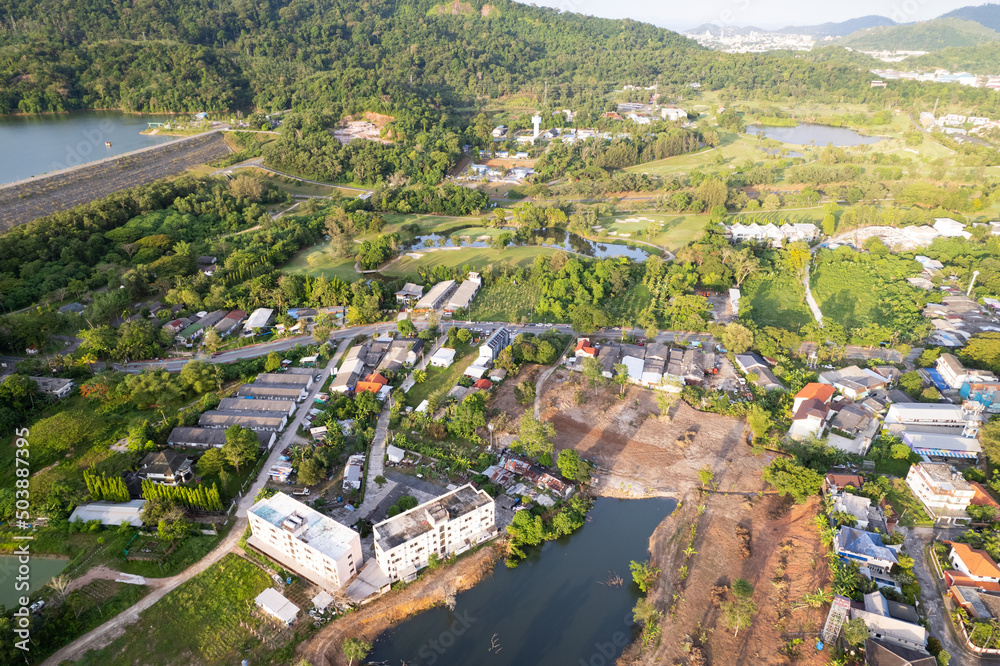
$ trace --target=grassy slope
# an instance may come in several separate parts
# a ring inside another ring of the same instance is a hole
[[[147,665],[180,663],[221,664],[237,663],[243,658],[254,659],[244,651],[249,647],[252,653],[260,649],[260,643],[240,623],[246,623],[257,628],[259,624],[251,612],[253,598],[271,584],[270,577],[253,564],[231,553],[204,572],[170,593],[158,603],[142,613],[139,622],[142,631],[128,632],[101,651],[88,653],[81,664],[108,666],[143,664]]]
[[[753,279],[744,284],[741,305],[748,304],[752,307],[751,316],[758,326],[776,326],[794,330],[798,330],[812,319],[804,299],[804,288],[791,274],[772,274]]]
[[[467,344],[457,343],[455,360],[448,369],[429,365],[427,369],[427,379],[423,382],[415,385],[406,393],[406,404],[412,407],[417,407],[423,400],[435,395],[441,398],[454,386],[462,376],[465,370],[478,353],[478,347],[472,346],[471,342]]]

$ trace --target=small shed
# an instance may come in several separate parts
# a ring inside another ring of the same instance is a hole
[[[405,457],[405,451],[402,449],[393,445],[388,445],[386,451],[387,457],[390,462],[397,463],[401,462]]]
[[[291,625],[294,621],[300,609],[288,600],[276,590],[272,588],[268,588],[258,595],[255,599],[255,604],[263,610],[287,625]]]

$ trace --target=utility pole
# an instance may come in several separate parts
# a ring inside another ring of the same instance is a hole
[[[979,274],[979,270],[974,270],[967,292],[967,297],[970,296],[972,290],[976,279]]]
[[[548,86],[546,80],[545,84],[543,100],[543,107],[547,106],[547,92]]]

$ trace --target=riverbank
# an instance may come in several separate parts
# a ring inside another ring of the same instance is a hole
[[[425,573],[419,580],[401,589],[395,590],[322,628],[313,638],[299,646],[297,654],[315,666],[345,666],[349,662],[344,658],[342,646],[346,638],[361,638],[367,641],[372,641],[392,626],[410,617],[439,605],[444,605],[458,593],[471,588],[493,572],[494,566],[505,553],[504,542],[501,538],[459,559],[454,565]]]

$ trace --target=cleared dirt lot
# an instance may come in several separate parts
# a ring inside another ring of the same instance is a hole
[[[652,390],[629,386],[624,400],[618,399],[618,385],[592,388],[580,383],[582,376],[559,369],[544,385],[541,400],[541,417],[554,423],[557,432],[555,454],[565,448],[572,448],[597,465],[597,492],[603,495],[625,497],[664,495],[680,497],[698,485],[697,471],[707,466],[719,476],[722,470],[735,467],[730,484],[719,488],[726,490],[757,490],[759,486],[759,461],[733,453],[743,438],[744,424],[740,419],[699,412],[680,401],[670,410],[671,416],[669,422],[660,416]],[[579,389],[586,398],[582,404],[577,402],[576,395]],[[752,488],[741,485],[746,480],[753,480],[758,484]]]
[[[137,186],[180,173],[191,167],[213,161],[229,154],[232,150],[219,132],[148,148],[139,153],[120,157],[38,178],[16,185],[0,188],[0,231],[4,231],[20,224],[102,198],[121,190]]]
[[[802,597],[827,584],[827,567],[813,520],[818,508],[815,502],[797,506],[765,489],[760,472],[775,454],[753,456],[746,443],[743,420],[698,411],[679,400],[669,411],[669,419],[661,416],[652,391],[630,386],[623,401],[617,397],[618,386],[582,390],[587,399],[581,404],[576,397],[582,386],[579,375],[561,370],[552,376],[542,393],[542,416],[557,426],[556,451],[571,447],[597,464],[597,492],[606,496],[629,497],[668,495],[681,499],[680,508],[661,523],[650,538],[651,563],[662,571],[650,597],[664,616],[660,645],[643,651],[633,644],[618,663],[627,665],[664,664],[788,664],[793,660],[802,664],[827,664],[827,653],[816,653],[813,640],[825,619],[825,609],[812,609],[802,605]],[[760,611],[752,626],[735,638],[712,599],[712,587],[728,585],[736,578],[745,578],[755,586],[755,600]],[[714,472],[715,491],[702,494],[697,472],[706,466]],[[736,534],[739,527],[749,534],[749,556],[745,558],[743,540]],[[696,553],[685,557],[689,542]],[[796,638],[804,641],[796,647],[790,643]],[[687,566],[687,576],[680,575],[681,566]],[[694,542],[689,540],[694,525]]]

